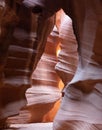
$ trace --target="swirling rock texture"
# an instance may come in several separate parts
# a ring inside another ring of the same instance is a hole
[[[60,20],[59,33],[60,45],[61,51],[59,53],[58,57],[58,61],[55,67],[56,70],[58,74],[62,80],[64,84],[65,85],[71,81],[75,73],[77,67],[78,61],[77,45],[77,42],[75,36],[73,32],[72,23],[71,19],[61,10],[62,11],[57,12],[60,13],[58,12],[62,13],[59,15],[61,15]],[[67,29],[66,27],[67,25]]]
[[[65,94],[61,104],[61,106],[55,118],[54,123],[54,130],[64,130],[68,129],[73,130],[79,129],[88,130],[94,129],[92,130],[101,130],[102,128],[102,52],[101,50],[102,46],[101,41],[102,43],[102,35],[101,37],[102,31],[102,1],[100,0],[89,0],[91,1],[85,0],[81,1],[81,0],[76,1],[72,0],[50,0],[52,1],[46,0],[37,0],[36,5],[40,5],[43,9],[42,15],[42,19],[45,19],[49,17],[61,8],[65,11],[66,14],[70,16],[71,20],[72,18],[74,32],[78,43],[79,62],[78,65],[77,70],[71,82],[66,85]],[[30,3],[31,1],[31,5],[29,4],[32,8],[35,4],[34,1],[24,0],[25,3]]]
[[[60,109],[57,114],[55,118],[54,125],[54,129],[56,130],[69,129],[67,128],[74,130],[78,129],[89,130],[93,129],[97,130],[98,129],[102,130],[102,108],[101,110],[102,102],[102,87],[102,54],[101,50],[102,44],[101,45],[102,40],[100,36],[102,29],[101,19],[102,15],[98,12],[102,11],[102,5],[101,1],[93,1],[93,5],[92,2],[84,1],[83,6],[83,10],[76,2],[72,1],[70,4],[71,8],[72,7],[70,12],[71,14],[68,13],[72,19],[74,28],[74,32],[75,32],[78,43],[79,57],[79,62],[77,70],[74,77],[70,83],[66,85],[65,94]]]
[[[40,21],[37,32],[41,36],[37,39],[43,39],[43,32],[47,26],[46,22],[47,18],[53,15],[57,11],[62,7],[67,15],[69,15],[72,20],[73,29],[78,43],[79,61],[77,70],[71,82],[66,85],[65,90],[65,94],[61,103],[61,106],[55,118],[54,123],[53,130],[64,130],[68,129],[73,130],[102,130],[102,43],[101,45],[102,39],[102,35],[101,37],[102,31],[102,0],[76,0],[78,1],[70,0],[34,0],[36,1],[28,0],[24,0],[24,4],[27,5],[30,10],[37,4],[37,8],[41,6],[40,10],[42,13],[40,16]],[[10,25],[9,23],[13,23],[18,22],[18,18],[15,15],[15,13],[13,13],[13,17],[10,17],[11,21],[4,22],[4,25],[1,18],[0,24],[3,26],[0,30],[1,39],[0,41],[2,46],[1,46],[0,63],[1,81],[0,87],[1,91],[0,98],[1,102],[0,103],[1,110],[0,114],[3,119],[5,112],[2,112],[8,109],[7,105],[12,102],[11,100],[6,100],[12,98],[5,98],[13,95],[8,94],[6,87],[10,90],[11,88],[11,81],[15,77],[11,75],[8,79],[8,75],[7,70],[9,66],[7,68],[7,63],[9,64],[12,58],[10,56],[12,51],[7,52],[14,47],[12,46],[8,48],[9,42],[12,37],[17,40],[18,37],[23,35],[18,36],[19,30],[21,30],[22,34],[26,34],[26,36],[24,35],[23,43],[24,43],[24,39],[30,43],[28,33],[29,35],[29,26],[25,26],[29,24],[31,19],[23,18],[25,21],[21,20],[21,23],[26,23],[24,24],[19,24],[23,26],[18,26],[16,33],[14,29],[15,24]],[[15,76],[21,81],[22,79],[24,84],[26,80],[26,86],[24,88],[29,87],[27,75],[23,74],[22,78],[17,75]],[[17,78],[12,85],[13,87],[15,82],[16,88],[18,90],[20,85],[17,84]],[[13,103],[19,99],[25,99],[20,96],[19,98],[13,98]],[[22,91],[18,91],[24,96],[25,91],[21,86],[20,89],[22,88]],[[32,60],[30,67],[31,66],[30,70],[33,70],[31,65],[34,64]],[[17,12],[20,4],[17,4]],[[5,49],[3,42],[7,45]],[[24,12],[21,16],[25,16]],[[8,42],[4,41],[8,38]],[[15,47],[15,42],[12,43]],[[25,28],[26,32],[25,32],[23,28]],[[27,62],[26,66],[29,66]],[[4,92],[7,94],[4,96]],[[31,16],[30,14],[26,16]],[[6,23],[8,25],[5,27]],[[51,31],[49,29],[48,33]],[[5,57],[6,58],[2,58],[2,56]],[[0,4],[3,5],[4,8],[4,4]],[[1,7],[0,5],[0,9],[2,9]],[[12,10],[6,11],[8,12]],[[19,63],[18,65],[17,67],[19,67]],[[32,59],[32,55],[31,58]]]
[[[52,122],[55,116],[57,109],[58,111],[60,100],[59,100],[61,97],[61,93],[59,88],[59,84],[60,80],[57,74],[56,73],[55,69],[54,69],[57,62],[57,59],[56,52],[59,41],[59,37],[57,29],[56,30],[55,26],[52,32],[48,38],[47,41],[45,50],[41,58],[41,59],[38,64],[37,67],[33,73],[32,78],[32,88],[28,89],[27,91],[28,107],[27,107],[31,114],[31,117],[30,122]]]
[[[53,30],[47,39],[46,48],[45,46],[44,52],[35,70],[32,75],[32,87],[27,90],[26,92],[27,102],[28,102],[26,107],[22,110],[20,112],[19,116],[11,117],[9,118],[9,122],[12,123],[28,123],[34,122],[32,123],[47,122],[52,122],[58,110],[60,105],[61,93],[61,88],[59,88],[59,84],[61,81],[55,70],[55,66],[57,63],[57,57],[56,53],[59,42],[59,36],[58,31],[56,27],[55,26]],[[41,55],[41,53],[42,52],[38,53],[38,54],[39,59]]]
[[[34,15],[31,10],[30,10],[22,4],[22,0],[13,1],[7,0],[7,1],[2,0],[1,2],[0,0],[0,124],[3,119],[13,115],[18,114],[20,109],[26,105],[26,100],[25,93],[28,88],[31,87],[31,76],[39,59],[36,57],[38,57],[43,53],[47,37],[51,31],[53,27],[54,21],[54,17],[49,18],[45,23],[45,20],[43,24],[44,28],[42,30],[42,26],[38,24],[42,21],[39,21],[39,17],[38,15]],[[1,125],[0,128],[2,127]],[[39,56],[38,55],[39,52]]]

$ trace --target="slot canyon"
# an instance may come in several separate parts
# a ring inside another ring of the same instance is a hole
[[[70,130],[102,130],[102,1],[100,0],[77,0],[79,1],[71,0],[0,0],[0,130]]]

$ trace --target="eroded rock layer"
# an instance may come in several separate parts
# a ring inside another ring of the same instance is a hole
[[[55,69],[54,69],[57,62],[57,58],[56,54],[57,46],[59,42],[59,39],[57,30],[53,30],[49,37],[48,37],[45,50],[41,58],[41,59],[38,64],[37,67],[32,75],[32,88],[28,89],[27,91],[28,107],[27,107],[31,114],[31,122],[49,122],[53,121],[55,115],[59,107],[59,101],[61,97],[61,93],[59,88],[59,84],[60,80],[57,74],[56,73]]]
[[[58,56],[58,61],[55,68],[58,74],[64,83],[65,85],[72,80],[73,77],[75,73],[77,67],[78,61],[77,43],[73,30],[72,26],[72,22],[70,18],[61,10],[60,12],[61,14],[60,22],[59,31],[60,47],[61,49]]]
[[[35,64],[39,61],[40,55],[43,53],[45,46],[46,41],[49,34],[53,27],[54,21],[54,17],[51,18],[47,20],[47,21],[43,23],[47,25],[42,29],[42,33],[40,30],[42,28],[39,24],[39,15],[37,15],[33,14],[31,10],[30,10],[22,4],[22,1],[12,1],[12,2],[8,0],[9,1],[0,1],[0,78],[0,119],[6,118],[9,116],[13,115],[18,114],[20,109],[26,105],[26,99],[25,95],[26,91],[30,86],[31,88],[31,76],[35,68]],[[36,58],[37,57],[39,53],[39,58]]]

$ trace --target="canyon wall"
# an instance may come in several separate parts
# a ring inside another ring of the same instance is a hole
[[[0,3],[0,68],[0,120],[9,116],[19,113],[20,108],[26,111],[30,114],[29,122],[46,122],[54,120],[53,130],[63,130],[70,129],[74,130],[79,129],[92,130],[102,129],[102,48],[102,35],[102,0],[91,0],[89,1],[85,0],[81,1],[81,0],[76,1],[72,0],[64,0],[66,1],[60,0],[53,1],[45,0],[38,0],[34,1],[28,0],[24,0],[22,5],[22,0],[18,0],[14,3],[7,1],[2,0]],[[55,13],[61,8],[65,11],[66,15],[64,14],[56,27],[53,31],[52,30],[54,26],[55,22]],[[61,100],[61,93],[63,86],[61,89],[59,85],[61,79],[65,85],[63,90],[64,94]],[[60,41],[61,50],[57,58],[56,53],[57,45]],[[61,105],[59,110],[58,110],[60,99],[61,101]],[[27,99],[28,103],[26,107],[22,107],[27,103],[26,100]],[[54,66],[57,65],[55,67],[57,74],[55,73]],[[49,36],[51,30],[52,34]],[[42,112],[40,115],[41,109],[42,107]],[[33,13],[39,13],[36,15]],[[24,96],[26,91],[26,97]],[[39,59],[41,61],[38,63]],[[51,45],[55,43],[55,45]],[[43,55],[41,59],[42,53]],[[57,109],[58,111],[56,115]],[[65,16],[68,15],[69,17]]]

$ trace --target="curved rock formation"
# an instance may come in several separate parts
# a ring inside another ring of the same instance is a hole
[[[60,105],[61,91],[60,91],[61,89],[59,85],[61,81],[58,76],[55,70],[55,66],[57,62],[58,59],[57,58],[56,52],[58,47],[59,41],[59,35],[57,30],[55,26],[53,30],[47,39],[47,41],[45,49],[43,54],[35,70],[32,75],[32,86],[26,91],[27,105],[24,109],[21,110],[19,116],[10,117],[9,120],[10,123],[28,123],[34,122],[32,123],[39,122],[52,122]],[[38,55],[39,59],[41,55],[40,54],[42,53],[38,53]],[[42,51],[41,49],[40,51]]]
[[[102,1],[100,0],[89,0],[91,1],[85,0],[81,1],[81,0],[76,1],[72,0],[50,0],[52,1],[46,0],[37,0],[36,4],[35,5],[34,0],[31,5],[30,4],[31,9],[36,7],[34,6],[41,6],[43,11],[42,12],[41,19],[45,19],[45,20],[52,15],[61,8],[63,8],[63,9],[67,15],[69,15],[72,20],[73,24],[74,32],[75,33],[78,44],[79,60],[78,67],[73,79],[70,83],[66,85],[65,94],[64,98],[63,98],[61,106],[56,116],[54,123],[54,130],[65,130],[69,128],[73,130],[82,128],[80,126],[82,123],[84,128],[88,130],[95,129],[99,129],[101,130],[102,126],[102,52],[101,50],[102,46],[101,41],[102,43],[102,35],[101,37],[102,31]],[[32,2],[28,0],[28,1],[24,0],[24,2]],[[74,123],[76,127],[73,126]],[[100,124],[98,125],[96,127],[96,124]],[[70,123],[71,120],[71,125]]]
[[[22,0],[13,1],[7,0],[1,0],[0,3],[0,57],[0,120],[1,120],[13,114],[17,114],[19,109],[25,104],[25,92],[27,88],[31,86],[30,77],[38,62],[39,58],[42,54],[44,50],[45,45],[47,38],[53,27],[54,19],[52,16],[49,20],[50,15],[51,16],[60,9],[62,8],[68,16],[72,19],[72,23],[74,31],[78,45],[79,61],[77,69],[73,79],[69,83],[69,78],[65,79],[63,75],[62,71],[59,71],[59,75],[65,83],[65,94],[61,103],[61,106],[55,118],[54,123],[53,130],[64,130],[68,129],[73,130],[79,129],[92,130],[102,130],[102,48],[102,35],[102,1],[100,0],[76,0],[78,1],[70,0],[23,0],[23,5],[21,4]],[[36,20],[34,16],[34,12],[39,14],[37,25],[32,22]],[[38,52],[41,51],[41,53]],[[69,76],[69,70],[68,73]]]
[[[28,103],[27,108],[31,114],[31,117],[30,122],[52,122],[59,107],[59,101],[61,97],[61,93],[59,88],[59,84],[60,80],[57,74],[56,73],[55,69],[54,69],[57,62],[57,58],[56,54],[57,46],[59,42],[59,36],[57,31],[55,27],[49,36],[47,40],[46,47],[44,52],[38,64],[36,69],[35,70],[32,75],[32,87],[27,90],[26,94]]]
[[[61,51],[59,53],[58,57],[58,61],[55,68],[58,74],[62,80],[64,84],[65,85],[69,83],[72,79],[75,73],[77,67],[78,59],[77,48],[77,44],[76,39],[73,32],[72,23],[71,19],[66,15],[65,14],[64,12],[60,11],[61,13],[61,18],[60,18],[61,20],[59,28],[59,33],[60,45]]]
[[[53,27],[54,21],[54,17],[48,19],[46,22],[44,21],[43,25],[47,25],[42,29],[40,25],[39,15],[37,15],[33,14],[31,10],[30,10],[23,5],[21,0],[13,1],[8,0],[6,1],[2,0],[4,1],[0,1],[0,121],[9,116],[13,115],[18,114],[20,109],[26,105],[26,102],[25,93],[28,88],[31,87],[31,76],[35,68],[35,66],[39,60],[38,55],[38,53],[40,58],[41,53],[43,53],[46,41],[49,34]],[[26,18],[28,17],[29,19]],[[2,127],[1,125],[0,128]]]

